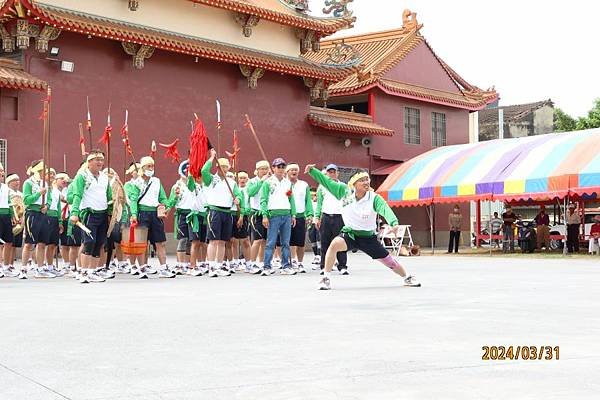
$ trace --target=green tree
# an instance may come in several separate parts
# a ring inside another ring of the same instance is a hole
[[[566,132],[576,130],[577,121],[559,108],[556,108],[554,114],[554,128],[556,132]]]
[[[557,107],[555,110],[554,123],[555,131],[559,132],[566,131],[580,130],[596,128],[600,128],[600,97],[594,101],[594,105],[585,117],[579,117],[577,120],[567,114]]]

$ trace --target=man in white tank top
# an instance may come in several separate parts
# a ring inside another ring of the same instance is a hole
[[[267,230],[262,224],[262,217],[260,209],[260,202],[262,195],[262,185],[270,176],[270,169],[269,162],[265,160],[261,160],[256,163],[255,177],[249,180],[247,187],[247,191],[249,199],[251,216],[250,217],[250,229],[252,242],[251,253],[251,263],[249,272],[253,274],[257,274],[261,273],[263,265],[265,244],[266,244]]]
[[[416,287],[421,286],[414,276],[408,275],[404,267],[394,258],[388,252],[377,239],[376,231],[377,223],[377,215],[383,216],[396,233],[398,229],[398,221],[395,215],[387,203],[380,195],[373,192],[370,186],[370,179],[367,172],[361,172],[354,175],[347,185],[333,180],[314,167],[314,164],[310,164],[305,167],[305,172],[318,182],[330,193],[342,202],[342,213],[344,224],[341,235],[335,238],[331,243],[325,256],[325,267],[323,277],[319,283],[319,289],[324,290],[332,289],[329,275],[333,267],[337,253],[355,249],[363,251],[372,258],[377,260],[405,279],[403,285]]]

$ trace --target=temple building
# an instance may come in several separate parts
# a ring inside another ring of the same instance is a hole
[[[121,171],[127,160],[118,133],[128,111],[128,125],[132,148],[137,158],[150,153],[151,142],[168,143],[180,138],[180,153],[185,156],[194,112],[204,121],[211,142],[219,147],[219,152],[231,151],[234,129],[238,132],[239,148],[238,168],[252,172],[255,161],[261,158],[258,147],[245,125],[245,115],[249,114],[268,158],[282,156],[290,162],[324,164],[333,162],[339,165],[344,178],[357,169],[368,169],[376,176],[375,187],[397,164],[437,146],[468,142],[473,114],[498,98],[494,89],[482,90],[466,81],[437,56],[422,34],[416,15],[408,10],[398,17],[398,29],[331,40],[330,35],[353,26],[356,18],[351,11],[351,1],[249,0],[0,0],[1,41],[0,62],[0,159],[9,171],[24,174],[27,163],[42,156],[42,122],[39,118],[46,87],[51,86],[50,161],[57,170],[74,171],[81,161],[79,124],[87,121],[88,102],[92,121],[92,141],[85,132],[86,148],[96,147],[106,124],[109,105],[113,129],[112,166]],[[159,149],[157,172],[169,186],[177,177],[176,167],[163,158]],[[217,133],[216,99],[221,102],[221,131]],[[329,16],[316,18],[307,11],[324,7]]]

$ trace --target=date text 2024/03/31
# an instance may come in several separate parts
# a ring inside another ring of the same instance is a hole
[[[559,360],[559,346],[514,346],[482,346],[483,355],[482,356],[482,360],[544,360]]]

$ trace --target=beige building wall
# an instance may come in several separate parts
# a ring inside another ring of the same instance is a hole
[[[37,3],[45,4],[125,22],[170,32],[229,44],[291,57],[298,57],[300,53],[300,46],[292,27],[281,25],[268,21],[262,20],[254,27],[252,36],[248,38],[243,36],[241,26],[234,21],[234,12],[196,4],[186,0],[142,0],[137,11],[129,11],[127,0],[41,0]]]
[[[547,105],[540,108],[534,112],[534,134],[545,134],[550,133],[554,131],[554,108]]]

